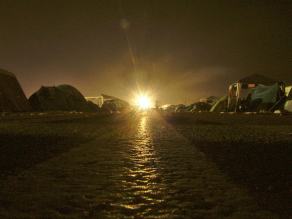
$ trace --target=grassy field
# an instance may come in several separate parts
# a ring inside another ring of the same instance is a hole
[[[259,204],[265,208],[283,215],[283,218],[291,216],[292,178],[291,168],[292,164],[292,116],[268,115],[223,114],[213,114],[209,113],[195,114],[183,114],[170,114],[164,115],[165,120],[172,125],[198,148],[224,172],[235,182],[240,184],[247,188],[253,196],[255,196]]]
[[[138,214],[143,203],[149,202],[149,206],[153,206],[149,218],[156,214],[161,215],[168,213],[180,206],[175,212],[183,213],[185,209],[195,210],[201,218],[208,218],[213,215],[231,218],[242,211],[250,212],[253,205],[243,206],[248,198],[232,186],[237,185],[254,198],[263,211],[258,218],[271,218],[264,211],[273,212],[281,218],[289,218],[291,214],[291,193],[292,117],[275,115],[237,115],[204,113],[200,114],[160,114],[166,125],[159,119],[150,119],[148,128],[139,125],[144,120],[132,114],[123,115],[66,113],[59,112],[46,114],[9,114],[0,117],[0,196],[0,216],[20,218],[39,218],[35,215],[52,215],[46,218],[78,218],[82,215],[87,218],[101,216],[96,213],[105,210],[108,217],[131,216]],[[125,206],[114,206],[113,203],[129,202],[132,195],[135,203],[135,208]],[[147,201],[142,199],[152,185],[154,192],[149,194],[152,198]],[[202,152],[211,164],[204,161],[197,149]],[[223,177],[212,168],[213,164],[223,173]],[[213,193],[212,198],[202,197],[198,200],[199,194],[208,196]],[[250,215],[244,216],[239,218],[251,218]],[[229,179],[232,184],[228,184]]]
[[[4,177],[8,175],[13,175],[35,165],[67,151],[81,144],[89,141],[93,139],[98,135],[103,135],[110,132],[114,128],[115,124],[125,120],[121,116],[104,114],[60,113],[51,113],[47,114],[41,113],[27,114],[10,114],[0,117],[0,177]]]

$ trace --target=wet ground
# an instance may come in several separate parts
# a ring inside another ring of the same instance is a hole
[[[111,126],[102,127],[93,125],[89,127],[76,126],[90,133],[90,140],[50,158],[33,166],[4,177],[0,178],[0,218],[7,218],[279,218],[274,214],[261,208],[246,189],[236,184],[190,141],[158,115],[154,114],[139,114],[132,118],[128,118]],[[67,125],[73,128],[74,124],[69,123]]]

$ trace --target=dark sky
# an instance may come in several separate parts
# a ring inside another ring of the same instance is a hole
[[[40,0],[0,0],[0,67],[15,73],[28,96],[42,85],[56,85],[64,83],[75,85],[85,96],[96,96],[102,93],[128,98],[139,87],[143,90],[149,90],[164,103],[168,102],[175,103],[195,100],[210,95],[223,95],[226,91],[227,85],[235,80],[252,73],[261,73],[277,79],[292,82],[292,1],[270,0],[227,0],[223,1],[193,0],[135,0],[131,1],[95,0],[66,1]],[[135,63],[134,67],[127,41],[126,32],[129,40]],[[129,21],[129,28],[125,31],[121,26],[124,21]]]

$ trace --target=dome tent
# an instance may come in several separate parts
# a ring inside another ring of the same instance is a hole
[[[245,77],[238,80],[238,83],[247,84],[258,84],[267,85],[265,86],[273,85],[278,82],[278,81],[268,77],[264,75],[256,74],[252,74],[250,75]]]
[[[255,112],[264,111],[273,111],[279,105],[278,102],[282,97],[281,93],[283,88],[282,82],[269,78],[263,75],[256,74],[252,74],[252,75],[245,77],[230,85],[228,91],[228,100],[227,109],[229,112],[248,111],[257,111]]]
[[[84,97],[77,89],[70,85],[58,85],[60,86],[45,87],[43,86],[28,99],[34,111],[72,111],[89,112],[98,111],[98,106],[94,104],[88,102]]]
[[[6,71],[7,70],[0,69],[0,111],[5,112],[21,112],[28,111],[30,110],[30,106],[28,101],[16,77],[13,73]]]

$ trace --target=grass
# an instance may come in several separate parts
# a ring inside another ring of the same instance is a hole
[[[0,117],[0,178],[16,174],[37,164],[45,161],[53,157],[63,153],[81,144],[89,141],[93,139],[98,135],[101,135],[112,132],[109,130],[114,128],[115,123],[122,121],[122,117],[105,114],[82,114],[62,113],[41,114],[10,114]]]
[[[91,208],[97,201],[96,196],[92,194],[101,192],[96,188],[100,184],[104,184],[105,189],[109,186],[106,177],[97,178],[97,173],[107,176],[109,169],[100,167],[99,162],[107,161],[111,165],[115,162],[114,157],[108,148],[102,146],[114,136],[118,130],[117,127],[134,117],[130,115],[86,114],[54,113],[48,114],[25,114],[21,115],[13,114],[0,118],[0,150],[1,154],[0,169],[1,173],[0,182],[1,186],[0,197],[0,218],[73,218],[88,217],[87,208]],[[96,147],[98,141],[100,147]],[[96,168],[92,168],[92,166],[99,166]]]
[[[132,168],[135,163],[130,156],[135,160],[148,151],[143,151],[143,141],[136,140],[137,122],[133,115],[84,114],[55,112],[47,114],[11,114],[0,117],[0,185],[0,216],[7,218],[31,218],[47,216],[47,218],[77,218],[81,215],[88,218],[109,216],[108,213],[115,217],[131,214],[135,211],[111,205],[116,201],[118,204],[121,198],[130,198],[133,193],[126,194],[121,185],[125,179],[138,184],[144,177],[133,180],[131,174],[127,177],[125,170]],[[200,114],[169,114],[161,116],[178,132],[169,131],[167,127],[159,128],[161,123],[157,123],[157,129],[153,128],[145,137],[151,139],[154,145],[153,162],[145,163],[146,167],[156,168],[160,176],[166,184],[162,199],[169,198],[163,205],[171,206],[174,200],[173,209],[183,203],[187,205],[175,214],[180,215],[191,206],[201,210],[197,211],[198,217],[205,215],[231,215],[235,212],[240,213],[235,207],[252,214],[252,205],[244,206],[246,196],[242,194],[241,187],[248,189],[250,196],[255,197],[263,212],[259,212],[261,218],[265,218],[265,210],[271,211],[284,218],[290,217],[291,178],[290,169],[291,165],[292,125],[292,118],[288,116],[260,115],[228,115],[204,113]],[[207,159],[212,161],[210,165],[199,155],[194,147],[202,151]],[[157,209],[153,207],[150,216],[167,208],[163,207]],[[214,163],[223,172],[222,176],[212,167]],[[229,180],[240,186],[240,190],[228,184]],[[238,215],[238,218],[250,218],[251,216]],[[186,138],[174,138],[175,133]],[[142,170],[139,165],[138,177]],[[140,142],[142,146],[133,147]],[[151,124],[155,126],[156,119]],[[160,186],[160,181],[154,182]],[[181,203],[175,202],[181,198]],[[153,195],[160,195],[159,191]]]
[[[292,137],[292,116],[266,115],[230,115],[212,114],[208,113],[206,114],[181,114],[165,115],[165,120],[172,124],[175,128],[187,138],[211,160],[227,175],[235,182],[240,184],[247,188],[263,208],[277,213],[281,215],[285,218],[291,216],[291,199],[292,195],[291,188],[292,177],[291,173]]]

